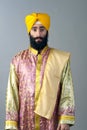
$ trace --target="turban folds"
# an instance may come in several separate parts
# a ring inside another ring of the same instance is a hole
[[[26,16],[25,18],[25,22],[27,29],[28,34],[29,33],[32,27],[35,23],[36,21],[40,21],[44,27],[48,30],[49,30],[50,24],[50,16],[48,14],[44,13],[33,13],[31,14]]]

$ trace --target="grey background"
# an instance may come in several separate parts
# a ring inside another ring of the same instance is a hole
[[[9,65],[12,58],[16,53],[24,49],[28,48],[29,44],[29,41],[24,21],[24,17],[29,13],[34,12],[44,12],[48,13],[51,17],[51,27],[49,33],[49,46],[57,48],[63,50],[70,51],[71,53],[71,66],[74,85],[75,96],[76,104],[76,121],[75,126],[72,127],[71,130],[85,130],[87,126],[87,101],[86,103],[87,95],[87,55],[86,57],[87,45],[86,43],[87,39],[87,0],[0,0],[0,130],[4,130],[5,112],[5,97],[7,84],[9,69]]]

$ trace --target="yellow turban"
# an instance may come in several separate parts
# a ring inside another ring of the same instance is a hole
[[[25,18],[25,22],[27,29],[28,34],[29,33],[32,27],[35,23],[36,21],[40,21],[44,27],[48,30],[49,30],[50,24],[50,16],[48,14],[44,13],[33,13],[31,14],[26,16]]]

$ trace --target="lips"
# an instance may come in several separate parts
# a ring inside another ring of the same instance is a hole
[[[43,38],[41,37],[39,37],[34,39],[36,40],[34,41],[38,42],[42,42]]]
[[[41,42],[43,40],[39,38],[34,41],[38,42]]]

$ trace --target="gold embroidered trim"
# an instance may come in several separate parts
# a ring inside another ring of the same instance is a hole
[[[6,126],[13,126],[17,127],[17,122],[15,121],[6,121]]]
[[[61,116],[60,115],[59,120],[75,120],[75,117],[73,116]]]

